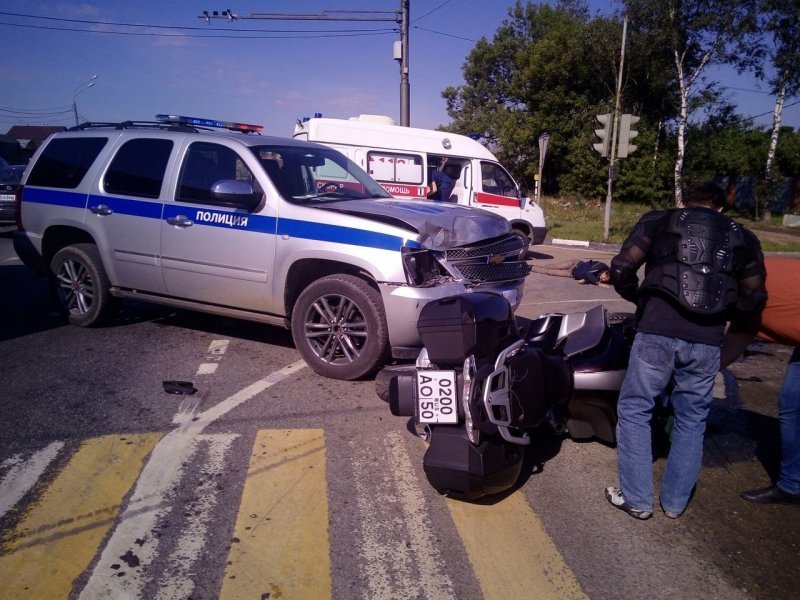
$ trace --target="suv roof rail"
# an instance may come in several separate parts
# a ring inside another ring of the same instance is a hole
[[[172,131],[195,132],[202,128],[155,121],[138,121],[128,120],[119,122],[86,122],[64,129],[67,131],[80,131],[90,129],[101,129],[103,128],[121,130],[132,128],[148,128],[168,130]]]
[[[64,129],[68,131],[80,131],[90,129],[99,129],[103,128],[121,130],[132,128],[148,128],[184,132],[212,131],[216,129],[225,129],[245,134],[260,133],[264,126],[241,123],[162,114],[156,116],[157,121],[143,121],[129,120],[118,122],[86,122]]]

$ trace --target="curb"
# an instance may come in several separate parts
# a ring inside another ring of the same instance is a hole
[[[589,241],[572,240],[552,238],[550,243],[556,245],[581,246],[585,247],[589,247]]]
[[[546,238],[543,245],[555,245],[577,247],[583,247],[597,250],[601,250],[614,252],[618,252],[621,248],[621,244],[614,244],[599,242],[593,242],[582,240],[574,240],[555,238]]]

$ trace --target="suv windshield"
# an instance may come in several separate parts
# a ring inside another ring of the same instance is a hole
[[[363,170],[341,153],[324,147],[283,146],[253,146],[251,149],[278,190],[286,200],[297,203],[329,202],[339,200],[381,198],[391,198],[389,194]]]

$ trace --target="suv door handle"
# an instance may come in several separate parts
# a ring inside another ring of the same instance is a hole
[[[185,215],[179,215],[175,217],[171,217],[167,218],[168,224],[178,227],[185,228],[193,225],[193,221],[189,220]]]
[[[89,209],[93,214],[105,216],[113,214],[113,210],[111,210],[108,206],[104,204],[99,204],[101,205],[94,206]]]

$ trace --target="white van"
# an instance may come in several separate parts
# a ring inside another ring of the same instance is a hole
[[[347,119],[340,119],[316,117],[297,122],[293,137],[327,145],[345,154],[370,174],[393,196],[403,198],[425,199],[431,190],[431,175],[444,165],[460,165],[461,172],[449,201],[486,210],[502,216],[510,222],[515,233],[526,238],[530,244],[542,244],[547,232],[543,211],[537,203],[521,195],[519,187],[508,172],[488,149],[470,137],[446,132],[399,126],[389,117],[377,115],[363,115]]]

